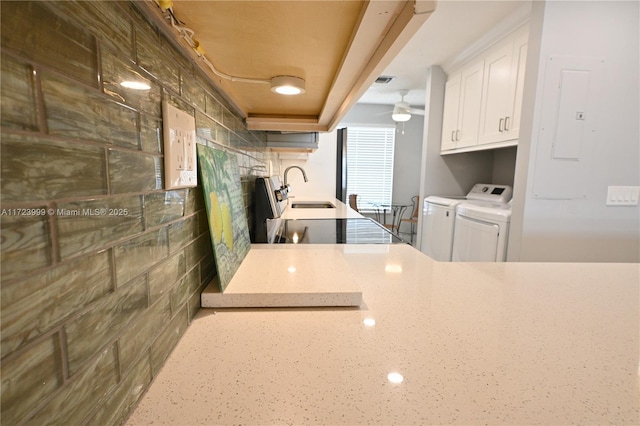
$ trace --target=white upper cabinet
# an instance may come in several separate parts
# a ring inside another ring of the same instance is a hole
[[[442,151],[477,145],[477,137],[480,121],[480,111],[482,95],[483,69],[483,60],[472,63],[451,76],[446,83],[443,119],[443,129],[441,145]]]
[[[456,132],[458,132],[458,116],[460,101],[460,91],[461,73],[459,72],[454,74],[447,80],[445,88],[445,97],[443,111],[443,122],[442,133],[441,150],[444,151],[456,148]]]
[[[491,143],[517,139],[519,135],[519,125],[525,62],[528,35],[526,31],[521,30],[513,35],[508,42],[499,45],[489,50],[485,58],[485,63],[480,128],[478,136],[478,144]]]
[[[514,51],[512,71],[512,79],[511,88],[515,93],[508,99],[513,100],[511,122],[507,124],[507,131],[511,138],[519,138],[520,123],[523,94],[528,42],[528,30],[525,33],[518,36],[514,44]],[[513,72],[514,66],[517,66],[517,72]]]
[[[463,152],[478,149],[487,149],[515,145],[519,136],[520,117],[529,28],[525,25],[511,34],[501,42],[477,56],[470,64],[451,74],[446,84],[441,152],[446,153]]]

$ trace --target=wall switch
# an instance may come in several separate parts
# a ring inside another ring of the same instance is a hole
[[[171,189],[189,187],[197,186],[196,134],[194,117],[183,111],[165,101],[162,103],[163,117],[164,159],[165,189]]]
[[[607,200],[606,204],[613,206],[637,206],[639,202],[640,196],[640,187],[636,186],[608,186]]]

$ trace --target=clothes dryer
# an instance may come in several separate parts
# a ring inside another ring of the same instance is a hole
[[[505,203],[511,200],[512,188],[506,185],[482,184],[476,184],[466,196],[431,196],[425,197],[423,208],[423,219],[421,239],[421,251],[436,260],[441,261],[452,261],[453,240],[455,225],[456,207],[462,202],[472,202],[485,203],[490,202]]]
[[[485,262],[502,262],[506,261],[511,212],[511,205],[502,203],[459,203],[456,208],[455,228],[454,232],[452,256],[452,261]]]

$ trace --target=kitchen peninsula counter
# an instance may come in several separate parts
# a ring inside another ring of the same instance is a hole
[[[301,424],[547,424],[640,424],[639,397],[639,322],[640,268],[638,264],[500,263],[439,263],[406,244],[390,245],[266,245],[258,249],[278,260],[284,256],[301,259],[300,270],[315,280],[336,281],[336,272],[314,261],[315,255],[340,257],[362,290],[362,304],[356,308],[200,310],[126,425]],[[401,384],[388,381],[390,372],[404,376]]]
[[[277,251],[283,245],[252,244],[251,248],[223,294],[220,290],[216,278],[206,287],[201,296],[201,307],[213,308],[282,307],[339,306],[359,306],[363,300],[357,277],[353,276],[345,260],[338,251]],[[356,219],[364,217],[335,198],[318,198],[300,196],[290,199],[280,218],[284,220],[293,219]],[[292,208],[291,204],[296,202],[307,203],[330,202],[336,208]],[[327,279],[328,275],[334,278]]]

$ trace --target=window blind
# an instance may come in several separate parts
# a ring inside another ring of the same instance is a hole
[[[347,147],[346,151],[347,165],[347,194],[357,194],[359,200],[384,204],[390,204],[392,199],[395,128],[375,127],[347,127]]]

